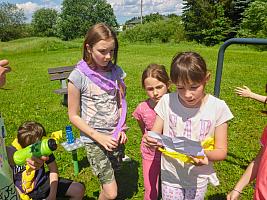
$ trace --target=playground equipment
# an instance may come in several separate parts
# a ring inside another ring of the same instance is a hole
[[[81,140],[77,138],[74,138],[72,128],[69,124],[67,127],[66,125],[66,137],[67,141],[61,144],[64,148],[67,151],[72,153],[72,156],[74,168],[74,175],[77,176],[79,172],[79,168],[77,156],[77,149],[83,146],[84,146]]]
[[[217,64],[215,82],[214,91],[214,95],[217,97],[219,97],[220,91],[220,86],[222,74],[223,63],[224,57],[224,53],[227,47],[231,45],[232,44],[252,44],[263,45],[267,45],[267,39],[249,38],[233,38],[224,42],[224,43],[220,48],[218,54]]]

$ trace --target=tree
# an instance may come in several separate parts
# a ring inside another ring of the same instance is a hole
[[[208,1],[204,0],[187,0],[183,9],[182,19],[184,23],[186,35],[189,40],[194,40],[198,42],[202,42],[204,37],[202,33],[202,29],[203,30],[211,28],[211,24],[213,17],[213,12],[211,4]]]
[[[58,15],[57,11],[53,9],[47,8],[43,8],[38,10],[33,14],[32,21],[33,30],[36,36],[46,36],[48,37],[57,35],[56,34],[55,29],[56,22]]]
[[[225,16],[231,20],[231,26],[232,28],[230,37],[235,37],[240,27],[240,23],[241,23],[243,17],[243,13],[250,3],[254,1],[255,0],[223,0],[222,3],[224,6],[225,12]]]
[[[243,37],[255,37],[266,38],[267,36],[267,17],[266,19],[267,13],[267,2],[262,0],[255,0],[257,1],[251,3],[244,13],[244,17],[242,21],[240,30],[239,31],[239,35]]]
[[[112,8],[110,4],[108,4],[106,0],[64,0],[62,4],[62,12],[59,17],[57,21],[57,32],[60,37],[65,40],[68,40],[83,36],[85,35],[89,27],[97,23],[103,22],[112,27],[117,27],[118,25],[117,21]]]
[[[194,40],[200,43],[203,43],[207,45],[213,45],[222,41],[227,38],[228,34],[230,31],[230,26],[229,19],[224,16],[224,9],[221,3],[214,0],[187,0],[185,3],[182,19],[184,23],[186,35],[188,40]]]
[[[8,41],[14,39],[16,39],[22,37],[24,33],[23,28],[24,30],[24,22],[26,18],[23,11],[20,9],[14,4],[7,3],[3,2],[4,3],[0,3],[0,40],[3,41]]]
[[[158,13],[151,13],[151,14],[143,16],[143,23],[154,22],[161,20],[163,20],[165,18],[169,18],[165,16]],[[125,24],[127,25],[137,21],[141,23],[141,17],[135,17],[131,18],[132,19],[126,21]]]

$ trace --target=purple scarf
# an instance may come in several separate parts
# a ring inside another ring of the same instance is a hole
[[[122,78],[118,75],[116,68],[116,66],[112,64],[111,67],[111,71],[112,75],[111,79],[109,79],[91,69],[88,65],[84,60],[82,60],[75,66],[83,73],[93,82],[103,90],[109,93],[115,89],[119,91],[121,102],[122,110],[120,118],[118,123],[112,135],[117,141],[118,137],[118,134],[123,130],[123,126],[125,122],[126,118],[127,106],[125,98],[125,91],[126,87],[124,82]],[[117,82],[118,80],[122,86],[123,92],[121,90]]]

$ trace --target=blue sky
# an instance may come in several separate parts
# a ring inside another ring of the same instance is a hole
[[[125,21],[134,17],[140,16],[140,4],[141,0],[107,0],[108,3],[110,3],[113,9],[116,16],[117,20],[120,24],[125,22]],[[167,14],[174,13],[180,15],[182,12],[182,4],[183,0],[143,0],[143,15],[147,15],[147,14],[159,12],[161,14]],[[20,8],[24,10],[25,14],[29,22],[33,12],[41,8],[53,8],[60,11],[61,4],[63,0],[0,0],[1,1],[7,2],[15,4]]]

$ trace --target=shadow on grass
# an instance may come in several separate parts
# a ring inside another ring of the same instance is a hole
[[[116,199],[117,200],[131,199],[138,191],[138,180],[139,176],[138,174],[139,162],[136,161],[132,159],[131,161],[123,162],[120,170],[115,172],[115,176],[117,181],[118,187],[118,195]],[[84,157],[83,159],[79,161],[79,172],[83,169],[88,167],[89,165],[87,158],[88,157]],[[82,199],[87,200],[96,200],[95,198],[91,197],[85,197]],[[98,197],[99,195],[99,191],[97,191],[93,193],[94,197]]]
[[[122,169],[115,173],[115,174],[118,186],[118,197],[115,199],[119,200],[130,199],[138,192],[138,177],[139,179],[138,172],[139,162],[138,162],[134,160],[130,160],[132,161],[124,162],[122,164]]]
[[[84,156],[83,159],[78,161],[79,171],[79,172],[86,168],[88,168],[89,165],[90,167],[90,165],[86,156]]]
[[[226,195],[222,193],[220,194],[215,194],[208,197],[207,200],[225,200],[226,199]]]

